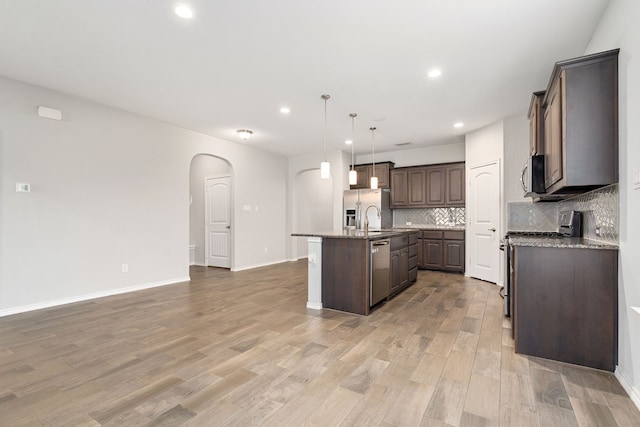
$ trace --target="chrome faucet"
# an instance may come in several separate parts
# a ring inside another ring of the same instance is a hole
[[[376,209],[378,218],[381,218],[381,213],[380,208],[376,205],[372,204],[368,206],[367,207],[365,211],[365,221],[364,230],[366,234],[368,231],[369,224],[368,215],[369,208],[373,207]]]

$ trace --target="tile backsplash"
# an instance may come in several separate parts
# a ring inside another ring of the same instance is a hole
[[[394,222],[394,226],[400,227],[405,225],[409,222],[413,225],[451,225],[448,223],[453,223],[458,226],[466,223],[466,212],[464,207],[452,207],[450,208],[433,208],[411,209],[393,209]]]
[[[618,184],[614,184],[556,203],[533,203],[513,202],[507,203],[507,231],[558,231],[558,211],[574,210],[583,212],[583,237],[607,243],[617,244],[619,236],[619,201]]]

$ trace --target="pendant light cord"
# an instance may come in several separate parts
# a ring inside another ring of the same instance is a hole
[[[375,175],[375,142],[374,133],[376,129],[376,127],[371,127],[370,129],[372,133],[372,171],[374,177]]]
[[[352,140],[351,144],[352,158],[351,169],[353,172],[354,168],[354,152],[355,134],[355,130],[354,123],[355,117],[358,115],[355,113],[351,113],[350,116],[352,119]]]
[[[326,163],[326,139],[327,117],[327,101],[330,97],[331,96],[326,94],[321,96],[321,97],[324,101],[324,123],[323,144],[323,158]]]

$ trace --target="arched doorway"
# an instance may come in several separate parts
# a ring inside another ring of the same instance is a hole
[[[231,189],[232,167],[227,160],[208,154],[199,154],[193,157],[190,167],[189,194],[190,205],[189,220],[189,264],[202,266],[213,265],[210,261],[210,251],[206,246],[211,243],[206,240],[208,218],[205,212],[212,206],[207,206],[207,198],[206,183],[227,177]],[[226,242],[219,238],[216,251],[228,254],[229,262],[225,267],[233,267],[232,251],[233,245],[233,227],[228,230],[228,238]],[[230,217],[233,218],[232,203],[232,192],[229,192],[227,201]],[[214,207],[219,205],[214,202]],[[221,209],[214,209],[215,212]],[[223,194],[218,191],[218,195]]]

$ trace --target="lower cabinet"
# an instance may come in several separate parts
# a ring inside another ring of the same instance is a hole
[[[514,272],[511,293],[513,304],[512,318],[516,352],[520,353],[604,370],[613,371],[617,363],[618,347],[617,338],[618,300],[617,249],[560,248],[515,246],[513,257]]]
[[[402,290],[417,280],[418,250],[418,237],[419,231],[406,236],[395,237],[391,239],[391,267],[390,294],[392,295]]]
[[[456,230],[424,230],[422,233],[421,258],[419,265],[421,269],[426,269],[447,271],[464,272],[465,262],[465,248],[464,231]]]

